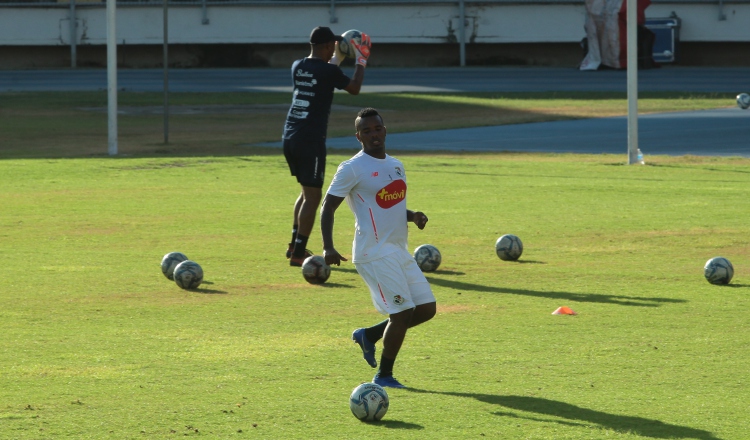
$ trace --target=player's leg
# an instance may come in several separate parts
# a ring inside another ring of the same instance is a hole
[[[352,340],[359,345],[363,353],[363,357],[372,368],[376,368],[377,367],[375,343],[382,338],[389,320],[387,319],[377,324],[366,328],[359,328],[353,331],[352,336]]]
[[[411,309],[389,315],[388,325],[383,336],[383,348],[378,371],[374,377],[373,382],[384,387],[405,388],[393,375],[394,364],[402,345],[411,322],[414,309]]]
[[[395,360],[399,352],[411,323],[414,309],[410,309],[397,313],[389,315],[388,323],[383,336],[383,344],[382,357]]]
[[[378,366],[375,355],[376,349],[375,344],[383,338],[390,319],[387,319],[370,327],[356,329],[352,335],[352,340],[359,344],[363,352],[363,356],[370,366],[374,368]],[[408,329],[428,321],[436,315],[436,302],[431,302],[426,304],[421,304],[415,307],[408,325]]]
[[[297,173],[297,179],[301,186],[302,197],[297,218],[298,229],[290,262],[290,266],[300,266],[306,257],[312,254],[306,249],[308,240],[313,228],[322,197],[322,191],[325,169],[326,152],[324,143],[310,145],[310,151],[306,151],[302,154],[295,156],[295,166]],[[296,150],[302,150],[301,146]]]
[[[300,205],[298,216],[298,235],[309,236],[313,228],[322,196],[322,188],[302,185],[302,202]]]
[[[295,203],[293,213],[293,221],[292,238],[287,248],[286,255],[287,259],[291,258],[298,229],[298,222],[299,210],[304,199],[301,191]],[[290,139],[283,139],[283,149],[284,155],[292,176],[297,176],[297,160],[294,153],[294,141]]]
[[[302,186],[302,201],[297,218],[298,222],[297,235],[294,243],[294,247],[290,261],[290,265],[301,266],[302,261],[310,254],[306,250],[309,237],[313,228],[317,212],[322,196],[322,189],[317,187]]]
[[[387,256],[367,263],[355,263],[356,269],[369,288],[373,304],[380,313],[387,316],[393,313],[413,309],[413,305],[399,293],[407,281],[402,272],[399,260],[391,256]],[[352,339],[360,346],[364,358],[371,367],[377,367],[375,343],[383,337],[391,319],[387,319],[370,327],[356,329],[352,334]]]
[[[383,334],[383,347],[381,359],[381,367],[378,373],[379,376],[393,376],[392,367],[398,354],[409,329],[428,321],[436,315],[436,303],[433,296],[433,301],[426,303],[417,305],[412,309],[389,315],[388,323]]]
[[[361,345],[373,345],[383,338],[389,319],[387,319],[372,326],[358,329],[355,331],[357,338],[353,334],[353,339]],[[426,304],[422,304],[415,307],[409,326],[411,328],[428,321],[436,315],[436,302],[431,302]],[[365,339],[362,342],[358,342],[362,339],[363,335]]]
[[[383,348],[379,371],[376,377],[382,385],[394,387],[404,387],[393,376],[393,365],[398,354],[408,329],[428,321],[436,315],[436,301],[429,284],[411,255],[405,251],[400,254],[403,274],[408,290],[401,296],[405,299],[404,304],[411,304],[413,308],[407,311],[391,314],[383,338]]]
[[[287,259],[291,258],[293,252],[294,246],[296,239],[299,225],[298,222],[299,213],[302,203],[304,199],[302,191],[295,202],[293,214],[293,219],[292,238],[288,246],[286,253],[286,257]]]
[[[414,327],[428,321],[434,317],[436,313],[436,302],[435,301],[429,303],[417,305],[414,310],[409,324],[409,328]]]
[[[407,251],[393,253],[373,261],[355,265],[358,271],[370,289],[372,301],[378,311],[389,316],[387,320],[369,328],[367,334],[365,329],[358,329],[352,336],[367,336],[367,341],[374,351],[374,342],[382,336],[383,344],[383,351],[380,358],[379,370],[373,381],[383,386],[404,387],[393,376],[393,366],[409,327],[422,323],[434,316],[431,306],[423,305],[435,301],[423,276],[416,279],[410,272],[411,265],[416,266],[413,258]],[[411,283],[416,283],[419,288],[415,289],[421,304],[417,318],[413,316],[417,306],[413,301]],[[360,344],[366,356],[369,350],[365,344]],[[367,361],[374,367],[374,362]],[[428,295],[424,294],[425,289]]]

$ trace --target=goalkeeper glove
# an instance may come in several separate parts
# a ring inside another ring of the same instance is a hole
[[[346,57],[340,50],[339,44],[337,41],[335,44],[335,49],[334,54],[330,61],[331,64],[340,65],[341,63]]]
[[[360,43],[358,44],[354,41],[350,42],[354,47],[356,51],[356,64],[366,66],[368,59],[370,55],[371,45],[371,40],[369,36],[365,33],[361,33]]]

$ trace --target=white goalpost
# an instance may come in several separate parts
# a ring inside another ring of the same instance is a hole
[[[106,6],[107,12],[107,52],[108,104],[108,153],[110,156],[117,155],[118,151],[117,103],[117,53],[116,30],[116,0],[107,0]]]
[[[627,14],[626,18],[627,22],[626,26],[627,32],[627,88],[628,110],[628,164],[638,164],[638,147],[638,63],[637,52],[638,48],[637,41],[637,0],[627,0]]]

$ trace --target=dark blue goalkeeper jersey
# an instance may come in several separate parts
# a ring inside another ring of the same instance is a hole
[[[328,121],[334,92],[334,88],[343,89],[348,86],[350,80],[337,65],[328,63],[318,58],[304,58],[294,62],[291,69],[292,79],[294,88],[292,104],[288,112],[283,134],[284,139],[319,140],[326,138]]]

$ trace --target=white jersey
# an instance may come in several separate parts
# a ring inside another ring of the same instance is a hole
[[[345,198],[355,217],[355,233],[352,254],[354,263],[365,263],[382,257],[399,249],[407,250],[406,179],[403,165],[399,160],[387,155],[385,159],[378,159],[361,151],[350,159],[340,164],[327,191],[331,195]]]

